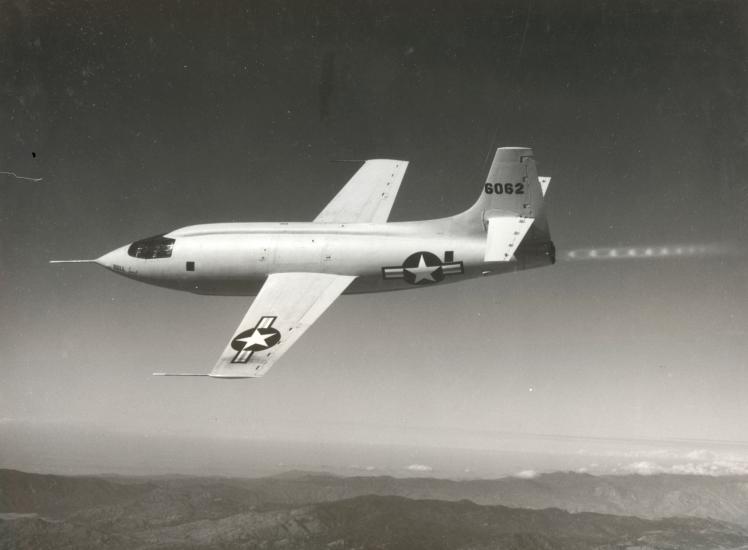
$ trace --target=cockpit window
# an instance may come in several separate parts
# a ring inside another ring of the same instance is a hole
[[[175,239],[164,237],[162,234],[137,241],[131,244],[128,250],[128,255],[136,258],[147,259],[166,258],[171,257],[173,247]]]

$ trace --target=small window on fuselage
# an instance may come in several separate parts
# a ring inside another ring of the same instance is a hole
[[[195,262],[193,261],[187,261],[186,264],[186,271],[195,271]]]
[[[131,244],[128,250],[128,255],[132,257],[144,259],[154,259],[171,257],[175,239],[164,237],[162,234],[137,241]]]

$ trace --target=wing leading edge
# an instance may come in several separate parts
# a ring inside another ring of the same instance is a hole
[[[329,274],[309,273],[277,273],[269,276],[209,376],[220,378],[250,378],[263,376],[271,367],[322,314],[349,285],[356,277]]]
[[[383,223],[387,221],[402,180],[408,165],[408,161],[384,159],[367,160],[317,217],[314,221],[322,223]]]

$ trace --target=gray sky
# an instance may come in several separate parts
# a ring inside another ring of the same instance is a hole
[[[0,451],[0,464],[22,468],[56,425],[64,427],[82,462],[99,471],[109,458],[79,432],[203,438],[394,446],[402,445],[580,453],[584,445],[540,437],[529,447],[513,438],[523,434],[658,441],[668,439],[748,441],[747,271],[743,257],[645,261],[560,263],[550,268],[415,292],[342,297],[263,380],[153,379],[152,371],[204,371],[212,365],[251,301],[247,298],[203,297],[138,284],[91,266],[49,266],[48,259],[90,258],[142,237],[197,223],[228,221],[312,220],[356,168],[328,160],[385,156],[411,160],[391,220],[423,219],[456,213],[473,203],[482,186],[493,147],[523,145],[534,147],[542,175],[554,176],[548,199],[551,229],[557,248],[703,242],[746,244],[748,233],[746,70],[746,8],[737,2],[568,3],[300,2],[205,3],[115,2],[44,4],[5,2],[0,7],[0,169],[44,180],[38,183],[0,176],[0,436],[13,441],[14,453]],[[619,441],[594,452],[631,452]],[[35,469],[69,467],[53,456]],[[196,470],[187,459],[174,468]]]

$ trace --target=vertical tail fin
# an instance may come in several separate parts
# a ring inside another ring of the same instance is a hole
[[[532,149],[521,147],[504,147],[497,150],[479,199],[469,210],[464,213],[479,217],[484,223],[488,218],[500,216],[520,216],[528,218],[536,218],[542,207],[543,191],[539,181]]]
[[[466,222],[474,229],[485,230],[488,224],[488,219],[495,217],[520,217],[534,219],[533,228],[547,234],[548,230],[543,210],[543,197],[550,178],[543,178],[543,186],[538,176],[532,149],[524,147],[504,147],[497,150],[480,196],[474,205],[466,211],[456,217],[462,222]]]
[[[486,261],[504,261],[511,258],[521,243],[550,243],[549,231],[543,207],[543,198],[550,178],[539,178],[532,149],[524,147],[504,147],[497,150],[480,196],[477,201],[471,208],[454,218],[457,225],[470,232],[488,232],[487,239]]]
[[[488,218],[507,215],[517,215],[528,218],[535,218],[542,205],[543,194],[537,175],[536,167],[532,150],[528,148],[512,147],[514,148],[499,148],[496,153],[479,201],[483,203],[484,218]]]

